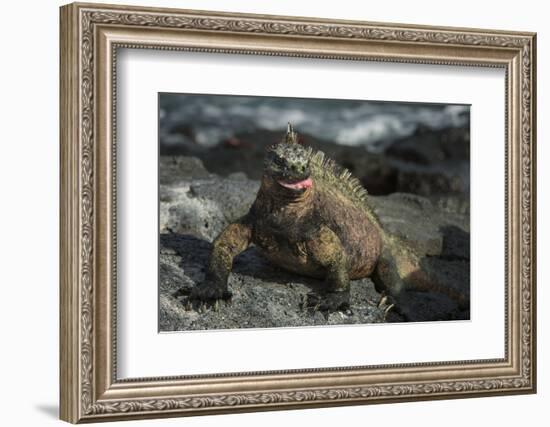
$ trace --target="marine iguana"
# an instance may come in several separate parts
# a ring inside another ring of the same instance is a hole
[[[339,166],[320,151],[316,151],[299,143],[297,134],[289,123],[286,134],[280,142],[268,147],[264,161],[264,172],[256,198],[248,213],[235,222],[228,225],[214,241],[204,282],[193,288],[190,299],[218,306],[218,300],[228,300],[232,297],[227,282],[235,257],[253,243],[269,261],[282,268],[298,274],[326,280],[326,291],[324,295],[309,294],[306,305],[325,311],[347,310],[350,304],[350,280],[370,276],[377,286],[394,288],[410,280],[426,280],[419,267],[419,259],[412,249],[397,237],[385,232],[368,201],[366,190],[349,171]]]

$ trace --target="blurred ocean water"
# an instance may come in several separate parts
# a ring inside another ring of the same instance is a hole
[[[159,124],[161,144],[168,146],[180,144],[192,139],[193,143],[208,147],[212,147],[240,133],[261,130],[282,131],[286,128],[287,122],[291,122],[299,133],[305,133],[314,137],[344,145],[363,146],[368,150],[374,152],[382,151],[394,140],[411,135],[420,127],[436,130],[468,126],[470,106],[464,105],[386,102],[353,100],[311,99],[217,95],[174,94],[163,93],[159,97]]]

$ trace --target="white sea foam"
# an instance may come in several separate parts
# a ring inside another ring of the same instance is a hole
[[[163,144],[177,144],[180,139],[167,136],[186,128],[197,143],[206,146],[214,146],[240,132],[252,132],[258,130],[283,131],[286,127],[287,122],[292,122],[298,132],[306,133],[315,137],[346,145],[364,146],[371,151],[380,150],[393,140],[410,135],[420,126],[432,129],[440,129],[467,125],[469,118],[469,105],[455,105],[379,102],[369,101],[306,99],[230,96],[169,94],[161,94],[159,115],[161,135]]]

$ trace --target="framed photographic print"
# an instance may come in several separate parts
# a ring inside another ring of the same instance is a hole
[[[73,4],[61,7],[61,379],[61,419],[73,422],[176,416],[527,393],[536,391],[535,278],[536,193],[535,172],[535,34],[514,32],[87,4]]]

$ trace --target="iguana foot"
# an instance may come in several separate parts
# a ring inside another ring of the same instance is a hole
[[[303,307],[314,311],[329,312],[333,312],[340,311],[344,312],[350,310],[350,296],[349,291],[337,291],[333,292],[330,292],[320,295],[316,293],[308,293]]]
[[[206,281],[192,289],[189,296],[185,302],[185,306],[186,310],[194,309],[200,312],[204,312],[208,309],[213,309],[214,311],[218,311],[221,305],[230,303],[232,295],[231,291],[225,286],[221,286],[211,281]]]

